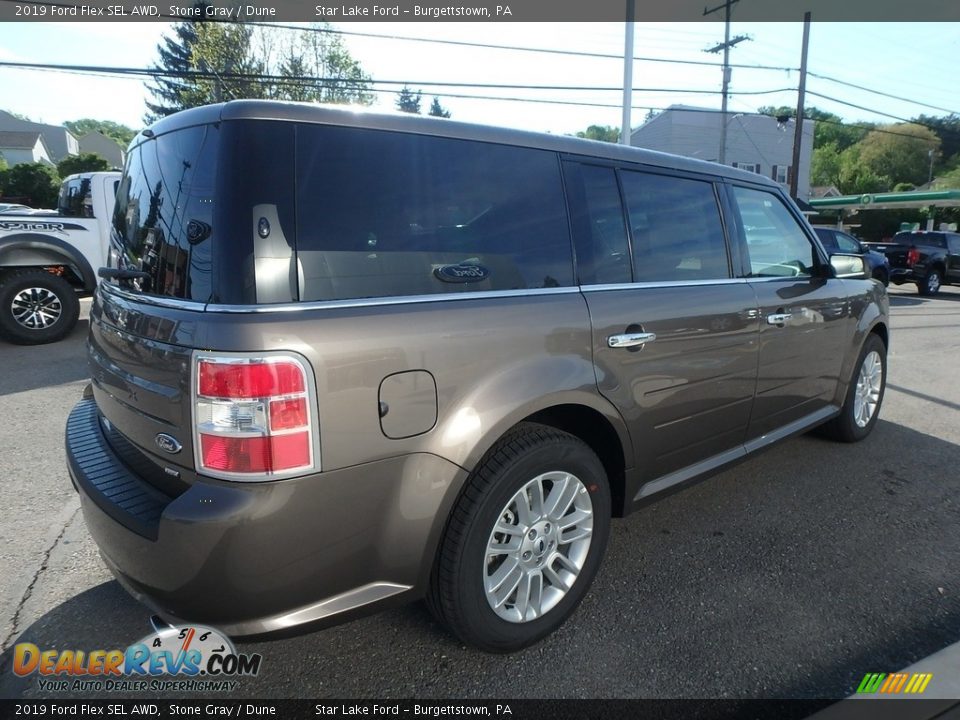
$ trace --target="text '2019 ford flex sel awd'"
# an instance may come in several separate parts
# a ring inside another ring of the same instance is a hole
[[[603,556],[611,520],[782,439],[822,424],[841,441],[860,440],[873,429],[884,394],[889,305],[883,286],[863,277],[863,258],[827,255],[795,206],[771,180],[723,166],[613,145],[407,116],[383,116],[307,105],[241,101],[191,110],[161,120],[134,140],[119,189],[109,261],[92,308],[88,349],[92,384],[68,419],[68,461],[89,529],[113,573],[131,593],[166,617],[213,624],[230,634],[246,636],[316,627],[424,595],[436,616],[464,641],[491,651],[513,651],[541,638],[564,622],[585,595]]]

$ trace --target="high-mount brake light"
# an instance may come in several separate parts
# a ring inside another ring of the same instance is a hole
[[[194,408],[197,472],[227,479],[262,480],[301,474],[316,468],[311,392],[305,362],[288,355],[273,355],[258,357],[200,355],[195,359]]]

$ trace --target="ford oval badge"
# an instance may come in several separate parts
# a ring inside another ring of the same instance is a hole
[[[155,443],[158,447],[160,449],[170,454],[176,454],[182,449],[182,445],[173,437],[164,433],[160,433],[155,436]]]
[[[461,264],[447,265],[440,266],[434,269],[434,274],[440,281],[451,283],[463,283],[480,282],[489,278],[489,270],[483,266],[479,265],[460,263]]]

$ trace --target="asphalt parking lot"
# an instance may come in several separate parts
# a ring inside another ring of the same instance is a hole
[[[294,639],[239,644],[239,650],[264,654],[260,676],[243,680],[234,695],[254,697],[463,698],[581,697],[718,698],[834,698],[849,695],[866,672],[895,671],[960,639],[960,288],[947,288],[935,299],[920,298],[912,287],[891,288],[892,337],[887,394],[876,431],[863,443],[846,447],[807,435],[787,442],[754,459],[614,524],[606,561],[585,603],[560,631],[533,648],[511,656],[488,656],[463,647],[435,624],[422,602]],[[0,643],[0,697],[37,697],[36,680],[18,681],[9,669],[10,647],[21,640],[44,647],[97,649],[124,647],[147,634],[149,613],[112,581],[88,536],[64,465],[63,430],[66,417],[86,382],[82,346],[87,327],[85,319],[64,343],[32,348],[0,343],[0,479]]]

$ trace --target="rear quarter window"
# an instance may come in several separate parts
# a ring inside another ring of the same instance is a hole
[[[218,130],[211,124],[174,131],[143,142],[130,150],[124,174],[120,182],[113,219],[114,239],[120,245],[122,266],[148,273],[150,279],[139,284],[144,293],[207,302],[211,295],[211,249],[214,230],[214,185],[216,178]]]
[[[471,141],[390,132],[320,126],[299,126],[297,140],[297,253],[302,301],[418,295],[489,290],[522,290],[573,285],[573,260],[557,155],[552,152]]]

